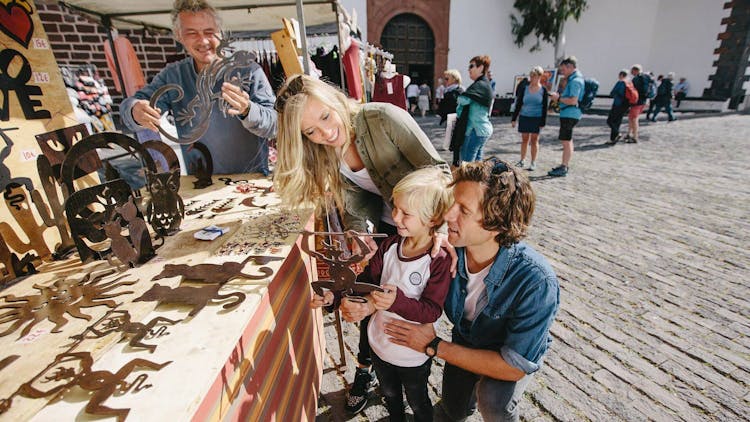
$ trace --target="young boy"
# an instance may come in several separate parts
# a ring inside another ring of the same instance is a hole
[[[428,395],[427,382],[432,361],[427,355],[389,341],[384,329],[384,324],[395,319],[423,323],[433,323],[440,317],[450,282],[450,258],[444,249],[435,259],[430,257],[435,232],[443,223],[443,216],[451,203],[450,178],[437,168],[422,168],[406,176],[393,188],[393,218],[398,232],[382,242],[358,281],[381,285],[387,292],[373,292],[363,304],[343,299],[341,306],[343,317],[349,321],[359,321],[369,315],[374,314],[368,326],[368,337],[372,352],[373,365],[392,421],[404,421],[403,389],[417,421],[432,420],[432,406]]]

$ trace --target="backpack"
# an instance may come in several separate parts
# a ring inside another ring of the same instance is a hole
[[[629,105],[635,105],[638,103],[639,95],[637,90],[631,81],[625,81],[625,99]]]
[[[584,90],[582,99],[579,102],[579,108],[583,111],[588,111],[592,107],[593,103],[598,91],[599,85],[598,81],[592,78],[584,79]]]
[[[656,97],[657,93],[657,87],[655,82],[653,78],[652,78],[647,74],[643,74],[643,76],[645,80],[647,88],[647,97],[648,99],[652,99]]]

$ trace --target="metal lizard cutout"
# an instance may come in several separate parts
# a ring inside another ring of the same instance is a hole
[[[159,337],[170,334],[164,330],[155,331],[154,329],[157,324],[167,323],[171,325],[177,324],[181,320],[172,320],[164,317],[158,316],[154,318],[146,324],[138,322],[131,321],[131,316],[128,311],[118,310],[111,310],[95,323],[89,327],[82,333],[71,337],[75,341],[71,348],[88,338],[100,338],[115,332],[123,333],[121,341],[129,340],[130,347],[138,347],[147,349],[152,354],[157,346],[142,343],[142,340],[148,336]]]
[[[186,108],[177,113],[176,120],[180,125],[190,125],[191,129],[188,133],[178,137],[173,136],[159,126],[159,132],[168,139],[174,142],[182,144],[190,144],[201,138],[209,128],[213,106],[213,101],[219,101],[219,108],[225,115],[229,107],[222,97],[221,91],[215,92],[213,90],[219,80],[241,86],[250,82],[244,79],[237,79],[234,72],[250,66],[255,60],[255,55],[251,52],[240,50],[228,57],[225,56],[224,51],[229,49],[230,39],[221,39],[216,51],[219,59],[215,60],[201,71],[196,82],[196,96],[191,100]],[[184,95],[182,87],[176,84],[167,84],[156,90],[150,100],[150,107],[155,108],[161,96],[170,91],[177,91],[177,96],[172,102],[180,101]]]
[[[135,385],[135,393],[152,386],[148,384],[144,385],[147,375],[142,373],[131,384],[125,380],[137,368],[144,368],[154,370],[159,370],[170,364],[171,360],[160,364],[143,359],[134,359],[127,363],[114,373],[104,370],[92,370],[93,359],[90,353],[85,352],[59,354],[55,361],[29,381],[21,386],[9,398],[0,400],[0,414],[5,413],[10,407],[15,396],[38,398],[52,397],[57,394],[77,386],[91,393],[85,408],[86,413],[91,415],[112,416],[116,417],[118,422],[125,421],[131,409],[115,409],[102,405],[106,400],[118,392],[122,393],[129,392]]]

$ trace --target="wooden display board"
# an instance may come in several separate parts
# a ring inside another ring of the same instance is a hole
[[[0,104],[0,171],[0,185],[5,186],[8,182],[29,181],[35,189],[42,191],[36,165],[36,157],[42,153],[34,135],[77,124],[63,81],[41,21],[32,0],[0,0],[0,88],[2,100]],[[11,192],[1,192],[7,196],[0,201],[0,221],[7,223],[0,230],[7,242],[9,237],[25,242],[29,242],[16,220],[10,215],[9,204],[29,209],[29,224],[40,227],[49,250],[53,250],[56,243],[60,242],[58,230],[46,230],[31,200],[31,194],[25,187]],[[19,193],[26,196],[26,203],[18,199],[7,199],[12,196],[18,197]]]
[[[294,26],[289,19],[282,18],[283,26],[281,30],[272,33],[271,37],[278,53],[278,55],[287,78],[294,75],[303,73],[297,48],[297,35],[295,31]]]

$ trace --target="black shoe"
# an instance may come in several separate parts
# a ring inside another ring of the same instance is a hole
[[[567,166],[561,165],[559,166],[554,168],[548,172],[548,175],[552,177],[563,177],[567,176],[568,170]]]
[[[358,368],[356,370],[354,381],[346,396],[346,410],[353,414],[359,413],[366,407],[368,398],[375,388],[377,384],[377,380],[374,373],[370,369]]]

